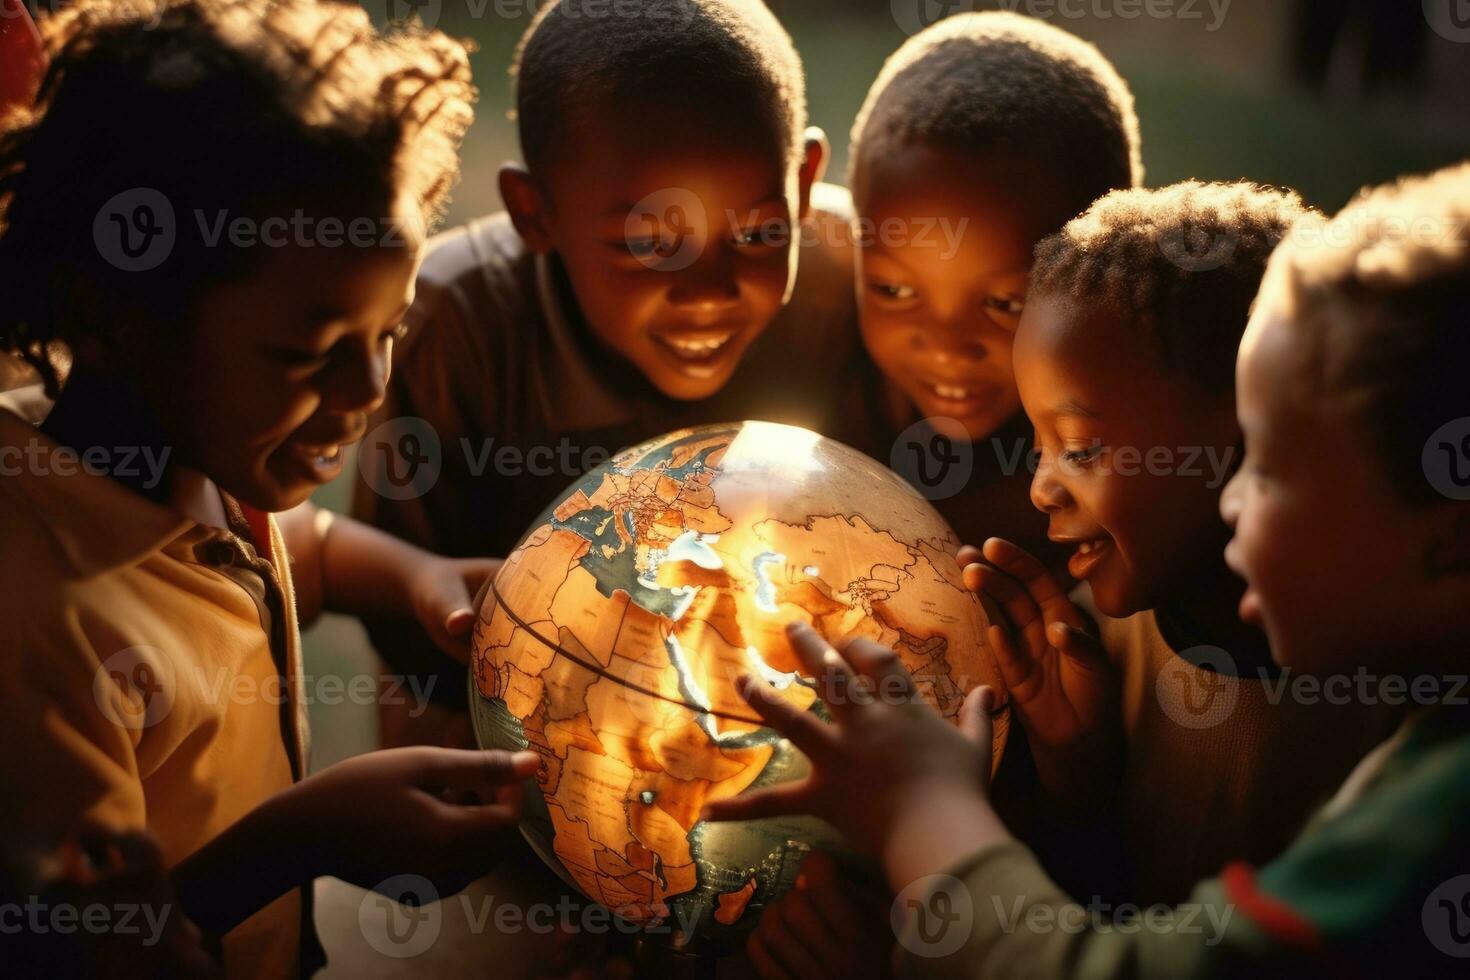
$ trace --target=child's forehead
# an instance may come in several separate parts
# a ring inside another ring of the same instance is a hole
[[[860,162],[855,203],[860,215],[881,211],[964,216],[974,223],[1011,230],[1032,242],[1058,228],[1071,214],[1063,214],[1063,192],[1047,162],[1036,160],[1021,152],[998,147],[972,148],[917,141],[891,145]]]
[[[764,170],[783,173],[795,154],[790,135],[777,117],[757,104],[742,106],[722,102],[701,107],[684,101],[593,98],[567,112],[558,127],[561,135],[553,142],[548,170],[572,175],[656,169],[660,164],[677,165],[727,157]]]

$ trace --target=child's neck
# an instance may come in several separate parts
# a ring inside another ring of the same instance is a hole
[[[1205,645],[1220,647],[1231,656],[1240,675],[1255,677],[1263,669],[1270,675],[1279,669],[1272,658],[1266,636],[1262,630],[1239,619],[1238,606],[1246,586],[1222,561],[1202,570],[1185,589],[1159,604],[1154,611],[1161,631],[1174,649]]]
[[[78,364],[71,372],[54,406],[40,428],[47,436],[83,455],[95,447],[103,450],[103,459],[115,460],[128,453],[133,459],[154,459],[163,472],[142,465],[111,468],[107,475],[153,501],[165,504],[169,498],[174,451],[161,423],[140,390],[130,381],[117,375],[88,370]]]

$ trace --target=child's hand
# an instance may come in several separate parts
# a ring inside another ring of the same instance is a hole
[[[1014,705],[1033,746],[1046,750],[1068,750],[1102,725],[1107,697],[1107,659],[1098,641],[1085,632],[1083,612],[1065,595],[1043,563],[1016,545],[997,537],[986,540],[983,554],[971,546],[960,549],[958,556],[966,584],[972,591],[985,594],[1001,606],[1015,630],[1016,642],[999,625],[991,625],[987,635]]]
[[[468,664],[470,656],[470,639],[477,614],[472,602],[484,583],[496,576],[503,562],[498,558],[450,559],[435,556],[421,561],[411,577],[410,596],[416,619],[442,651],[460,663]]]
[[[973,851],[979,842],[1005,838],[987,800],[992,732],[990,714],[998,701],[994,689],[980,687],[967,699],[959,729],[944,720],[925,703],[896,653],[866,639],[854,640],[840,656],[810,627],[798,622],[787,629],[792,645],[836,722],[827,726],[812,712],[797,709],[764,684],[744,675],[737,683],[738,690],[767,725],[787,738],[810,758],[814,770],[806,779],[712,802],[705,807],[704,820],[752,819],[794,813],[812,813],[832,823],[861,851],[881,859],[899,890],[924,871],[914,873],[921,864],[939,869]]]
[[[306,847],[313,875],[331,875],[368,889],[391,875],[410,872],[432,879],[442,894],[451,894],[489,871],[512,842],[519,817],[523,780],[535,773],[541,761],[534,752],[477,751],[416,747],[373,752],[341,762],[297,784],[284,794],[283,822]]]
[[[745,950],[759,975],[767,980],[838,978],[882,978],[890,976],[894,938],[887,904],[840,877],[835,862],[823,852],[812,852],[804,863],[795,888],[765,911]]]

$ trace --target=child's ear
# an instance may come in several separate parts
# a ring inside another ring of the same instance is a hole
[[[818,127],[809,127],[804,134],[803,158],[798,172],[799,188],[799,217],[802,221],[808,217],[811,207],[811,191],[814,184],[822,180],[830,160],[830,144],[824,131]]]
[[[549,212],[545,197],[536,181],[524,167],[513,163],[504,163],[499,172],[498,179],[501,196],[515,228],[531,251],[538,254],[546,254],[553,250],[552,237],[549,230]]]
[[[1424,560],[1426,572],[1433,578],[1470,576],[1470,504],[1459,503],[1447,506],[1448,513],[1445,520],[1438,522]]]

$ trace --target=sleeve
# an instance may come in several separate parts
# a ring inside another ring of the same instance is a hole
[[[1052,883],[1023,844],[1009,842],[978,853],[947,874],[931,876],[913,895],[899,895],[908,907],[896,954],[897,975],[904,977],[1081,980],[1182,980],[1225,977],[1314,976],[1323,972],[1317,959],[1272,939],[1228,897],[1219,879],[1200,883],[1187,902],[1175,908],[1077,903]]]
[[[160,706],[149,701],[147,678],[162,675],[163,666],[152,661],[155,651],[121,637],[96,638],[89,636],[81,615],[58,617],[33,615],[17,630],[14,623],[0,642],[4,665],[0,670],[0,785],[0,832],[7,844],[48,848],[74,833],[85,822],[120,831],[144,829],[147,815],[136,751],[142,732]],[[120,650],[103,663],[97,649]]]
[[[1340,814],[1318,818],[1292,846],[1258,872],[1244,863],[1229,864],[1218,878],[1197,885],[1187,902],[1173,908],[1085,907],[1074,902],[1042,872],[1034,857],[1020,843],[1010,842],[978,852],[945,875],[930,876],[909,900],[908,928],[900,936],[900,973],[909,976],[1015,978],[1041,976],[1071,980],[1178,980],[1200,977],[1341,977],[1458,975],[1470,946],[1470,842],[1464,830],[1464,814],[1470,807],[1470,736],[1460,730],[1427,749],[1418,746],[1388,762],[1375,788]]]
[[[407,319],[408,334],[399,351],[385,401],[370,420],[368,437],[362,442],[351,513],[354,517],[432,552],[459,557],[475,555],[476,496],[471,492],[473,476],[464,446],[475,444],[476,434],[494,431],[495,359],[488,328],[472,314],[469,298],[453,287],[420,281],[418,295]],[[376,650],[394,668],[409,674],[443,671],[451,664],[413,620],[368,617],[363,620]]]

